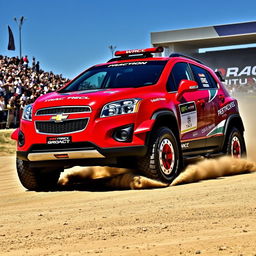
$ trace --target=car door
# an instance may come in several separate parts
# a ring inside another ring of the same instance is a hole
[[[196,151],[205,149],[205,139],[201,132],[205,125],[204,114],[206,108],[209,108],[205,104],[205,102],[208,97],[208,93],[204,91],[200,91],[199,89],[193,92],[185,93],[184,92],[183,96],[179,101],[175,102],[176,110],[178,114],[178,118],[180,130],[180,135],[181,145],[183,152]],[[167,86],[167,90],[171,93],[177,93],[179,85],[182,80],[195,80],[191,69],[188,63],[184,62],[177,62],[172,68],[169,76]]]
[[[191,69],[195,80],[198,84],[200,93],[201,94],[200,99],[202,105],[201,109],[202,109],[201,117],[202,115],[202,122],[200,125],[201,129],[198,131],[202,137],[206,138],[206,144],[207,150],[212,151],[213,148],[219,144],[216,142],[215,137],[219,135],[213,131],[217,130],[216,129],[217,115],[217,111],[219,107],[220,101],[218,95],[219,89],[217,83],[210,73],[205,69],[194,64],[190,64]]]

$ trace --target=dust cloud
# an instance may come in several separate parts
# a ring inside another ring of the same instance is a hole
[[[119,168],[105,167],[96,166],[94,167],[86,167],[84,168],[76,167],[61,174],[61,176],[58,183],[61,185],[67,185],[73,183],[79,182],[88,179],[93,179],[91,180],[98,179],[112,177],[117,175],[121,175],[125,173],[130,172],[128,170],[123,168]]]
[[[95,166],[97,167],[90,167],[80,168],[64,172],[61,176],[59,180],[59,185],[64,186],[71,185],[75,183],[82,183],[86,181],[90,181],[93,185],[94,182],[97,185],[103,185],[108,188],[123,189],[138,189],[155,188],[159,188],[166,187],[169,185],[156,180],[155,180],[142,176],[138,175],[132,170],[123,168],[103,167]],[[99,180],[103,180],[105,183],[98,183]]]
[[[101,167],[86,167],[82,169],[77,169],[66,172],[60,177],[59,185],[64,186],[71,185],[77,183],[82,183],[89,180],[91,184],[95,183],[97,185],[103,185],[108,188],[123,189],[137,189],[160,188],[169,186],[168,184],[139,175],[135,171],[123,168]],[[256,171],[256,163],[245,159],[238,159],[225,156],[218,159],[205,159],[193,165],[188,165],[184,171],[171,183],[171,186],[188,183],[196,182],[208,179],[214,179],[220,177],[245,173]],[[100,179],[104,183],[97,183]]]
[[[235,159],[227,156],[216,159],[205,159],[195,164],[187,166],[183,172],[172,182],[171,186],[193,182],[197,182],[201,180],[218,178],[219,177],[256,171],[256,138],[255,134],[256,118],[252,111],[256,106],[256,95],[237,95],[241,115],[244,123],[245,131],[245,138],[247,149],[248,157],[254,161],[242,159]],[[69,171],[65,171],[61,176],[59,182],[60,186],[72,185],[72,183],[82,183],[86,181],[90,183],[96,183],[101,186],[103,185],[110,188],[123,189],[135,189],[158,188],[166,187],[169,185],[164,183],[141,176],[135,171],[121,168],[103,167],[86,167],[81,169],[81,168],[73,168]],[[97,183],[100,179],[104,182]]]
[[[201,161],[196,164],[190,165],[171,183],[171,187],[179,184],[190,183],[208,179],[212,179],[225,176],[245,173],[252,172],[256,171],[256,163],[245,159],[239,159],[226,156],[217,159],[206,159]]]
[[[255,134],[256,120],[256,116],[254,112],[256,108],[256,95],[254,94],[250,94],[246,95],[235,95],[235,98],[237,98],[240,112],[241,116],[242,117],[245,129],[245,139],[247,150],[248,157],[256,162],[256,138]]]

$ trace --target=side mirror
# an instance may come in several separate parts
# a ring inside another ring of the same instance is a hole
[[[182,97],[184,93],[189,92],[193,92],[197,90],[198,89],[198,85],[197,82],[189,80],[181,80],[180,84],[179,85],[178,91],[176,95],[176,100],[179,101]]]

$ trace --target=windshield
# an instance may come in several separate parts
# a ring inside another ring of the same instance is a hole
[[[167,61],[139,61],[137,62],[129,62],[113,64],[106,65],[97,67],[93,67],[88,70],[71,83],[66,87],[61,90],[61,92],[78,91],[97,89],[120,88],[129,88],[134,87],[134,88],[146,86],[155,84],[158,80]]]

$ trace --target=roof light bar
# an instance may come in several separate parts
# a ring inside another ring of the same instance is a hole
[[[163,52],[163,47],[155,47],[153,48],[139,49],[131,50],[121,51],[117,51],[115,52],[115,56],[122,56],[135,55],[139,54],[156,53]]]

